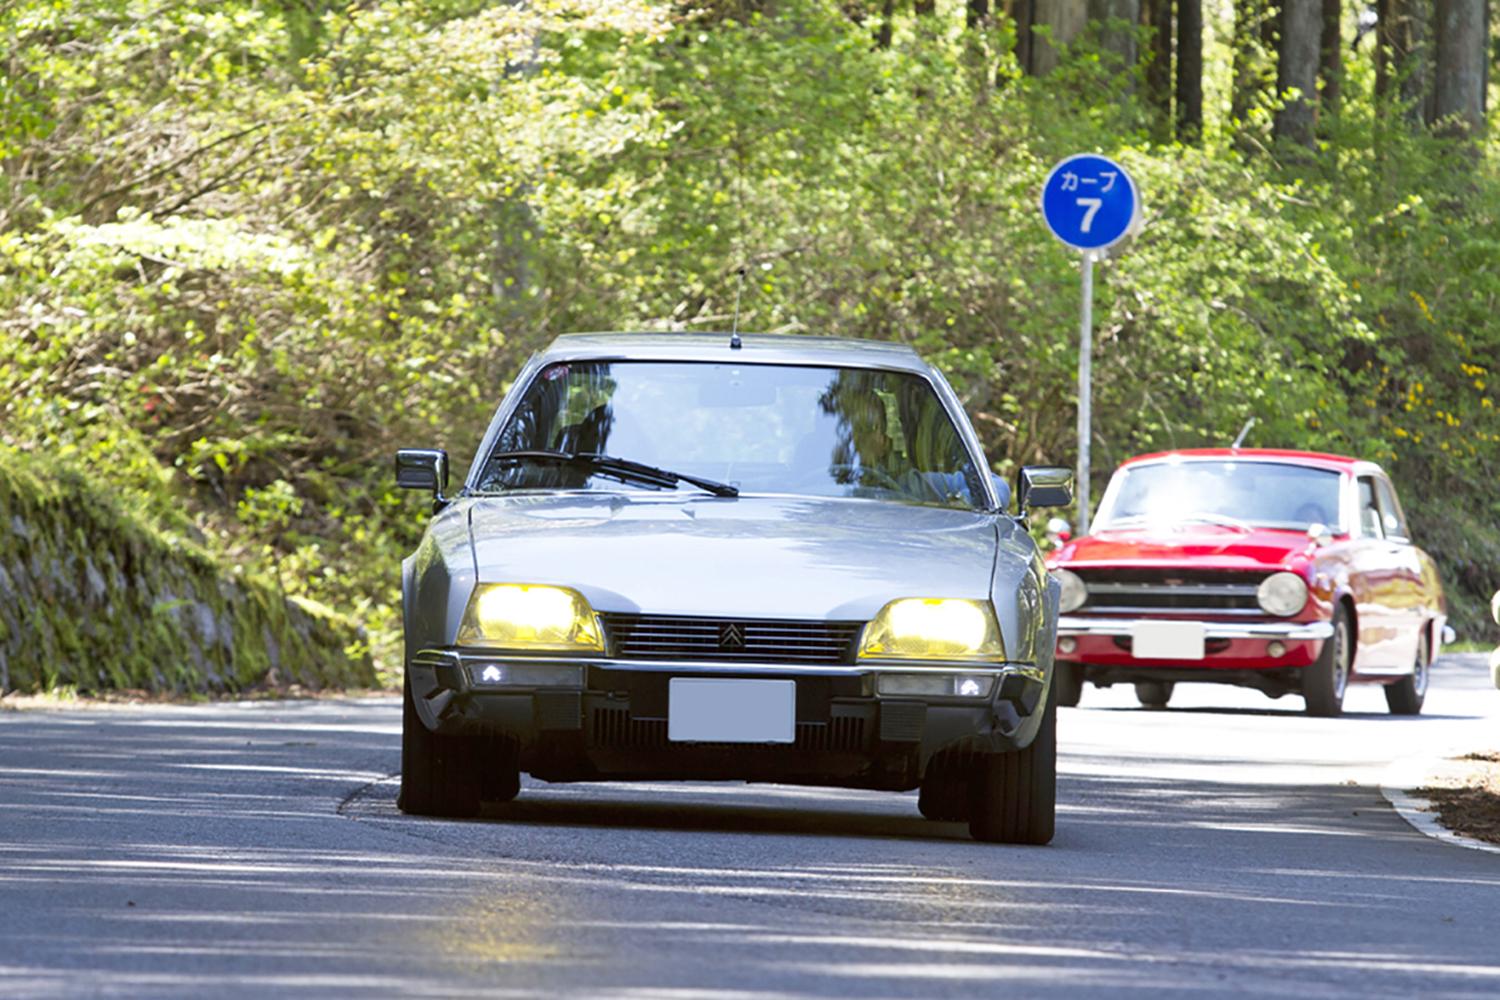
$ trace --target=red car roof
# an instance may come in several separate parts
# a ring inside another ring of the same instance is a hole
[[[1244,448],[1199,448],[1146,454],[1133,457],[1121,463],[1122,467],[1138,463],[1175,457],[1194,458],[1240,458],[1250,460],[1271,460],[1341,471],[1353,471],[1355,467],[1373,464],[1359,459],[1333,454],[1282,449]]]

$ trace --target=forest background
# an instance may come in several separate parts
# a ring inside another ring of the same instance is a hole
[[[1327,449],[1381,460],[1395,476],[1419,542],[1438,559],[1462,637],[1493,642],[1483,609],[1500,576],[1500,182],[1488,116],[1495,37],[1488,0],[705,0],[534,0],[525,3],[280,0],[8,0],[0,9],[0,480],[4,597],[40,571],[27,511],[93,509],[124,538],[121,553],[185,551],[235,584],[365,628],[340,640],[348,658],[399,671],[398,562],[421,534],[426,504],[393,488],[390,456],[397,446],[447,447],[461,469],[520,362],[560,331],[725,328],[739,268],[749,267],[740,328],[905,340],[950,374],[999,472],[1075,456],[1077,259],[1047,234],[1035,206],[1047,169],[1066,153],[1095,150],[1125,162],[1144,191],[1145,231],[1096,271],[1094,497],[1116,461],[1148,449],[1225,444],[1254,416],[1249,444]],[[119,634],[102,627],[37,644],[0,615],[0,686],[21,687],[245,688],[276,667],[254,657],[225,673],[163,674],[146,645],[115,652],[109,670],[89,666]],[[70,513],[54,517],[54,595],[106,593],[88,550],[102,543]],[[201,631],[234,655],[231,627],[206,614]],[[179,609],[167,583],[142,614]],[[37,664],[38,649],[80,667]]]

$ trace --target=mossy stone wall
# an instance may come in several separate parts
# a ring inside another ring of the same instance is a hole
[[[161,530],[75,470],[46,468],[37,458],[0,447],[0,691],[36,692],[71,686],[84,693],[120,688],[177,693],[235,692],[253,687],[297,684],[313,688],[375,686],[376,676],[359,627],[313,603],[285,597],[273,584],[225,565],[200,546]]]

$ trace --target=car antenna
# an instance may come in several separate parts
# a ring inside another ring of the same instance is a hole
[[[1231,450],[1238,450],[1251,429],[1257,423],[1257,418],[1252,416],[1246,422],[1235,439],[1231,446]]]
[[[737,331],[741,297],[748,268],[742,264],[737,270],[738,279],[729,348],[737,350],[742,348],[742,341]]]

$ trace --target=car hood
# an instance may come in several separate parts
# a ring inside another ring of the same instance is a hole
[[[1309,549],[1309,539],[1305,533],[1287,530],[1256,529],[1246,532],[1219,526],[1194,524],[1175,531],[1158,526],[1127,530],[1107,530],[1072,541],[1056,552],[1049,561],[1052,566],[1085,567],[1091,566],[1134,567],[1179,566],[1190,563],[1194,568],[1259,570],[1284,566]]]
[[[849,620],[866,620],[890,599],[905,596],[989,597],[997,544],[996,515],[871,501],[804,498],[699,498],[605,495],[552,494],[471,500],[469,518],[478,580],[560,584],[578,589],[597,610],[606,612]]]

